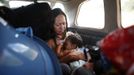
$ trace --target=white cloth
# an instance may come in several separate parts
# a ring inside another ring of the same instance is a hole
[[[86,62],[82,60],[77,60],[79,61],[75,61],[70,63],[69,64],[72,69],[75,69],[83,66]],[[77,50],[81,52],[83,52],[83,48],[77,48],[74,50]]]
[[[70,65],[71,69],[75,69],[81,67],[85,64],[85,61],[81,60],[79,60],[77,61],[71,62]]]

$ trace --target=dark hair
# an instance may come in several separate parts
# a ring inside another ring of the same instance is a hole
[[[35,4],[31,4],[27,6],[16,9],[14,9],[15,13],[17,14],[19,19],[19,23],[16,25],[23,26],[24,28],[25,24],[27,26],[31,26],[33,30],[34,36],[35,34],[38,38],[39,37],[45,41],[47,41],[52,38],[55,38],[56,37],[56,33],[54,31],[54,27],[52,23],[51,9],[48,3],[37,3]]]
[[[16,20],[12,22],[11,25],[16,28],[21,27],[26,27],[31,26],[33,30],[33,34],[38,37],[44,40],[45,41],[50,40],[48,39],[55,38],[56,36],[56,32],[55,34],[53,23],[52,24],[51,8],[48,3],[33,3],[35,4],[31,4],[26,6],[18,7],[20,8],[10,9],[14,12],[12,14],[15,14],[15,15],[16,16],[11,18],[14,20],[15,17],[15,19]],[[12,20],[8,18],[8,21]],[[10,11],[9,13],[10,15],[11,13]],[[9,15],[4,15],[7,16]]]
[[[19,23],[16,25],[19,25],[14,27],[19,27],[20,25],[25,27],[26,26],[31,25],[29,26],[34,25],[38,25],[42,23],[43,23],[44,20],[44,24],[46,24],[45,21],[46,23],[48,18],[49,18],[48,14],[49,15],[51,11],[51,9],[48,3],[35,3],[37,4],[32,4],[25,6],[20,7],[15,9],[13,9],[19,20]]]
[[[1,17],[10,24],[14,24],[16,21],[17,20],[14,12],[9,8],[5,6],[0,6],[0,17]]]
[[[78,33],[76,33],[69,35],[66,39],[66,40],[72,42],[70,43],[75,44],[78,45],[76,46],[80,48],[81,46],[82,48],[83,42],[83,41],[81,37]]]
[[[66,37],[67,27],[68,26],[67,17],[65,13],[59,8],[56,8],[52,10],[53,23],[53,25],[54,25],[56,17],[59,15],[64,15],[66,20],[66,29],[63,35],[63,39]]]

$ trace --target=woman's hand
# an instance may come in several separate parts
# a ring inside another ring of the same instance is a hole
[[[70,53],[68,54],[70,55],[68,55],[70,59],[77,61],[78,60],[84,60],[85,58],[84,53],[80,51],[74,50]]]
[[[60,61],[65,63],[69,63],[73,61],[81,60],[85,60],[85,58],[84,53],[83,53],[80,51],[75,50],[71,50],[71,51],[68,55],[64,56],[60,59]]]

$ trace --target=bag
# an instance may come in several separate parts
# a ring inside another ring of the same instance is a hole
[[[112,63],[115,67],[116,68],[119,70],[125,71],[127,72],[129,68],[133,65],[134,65],[134,24],[133,26],[126,28],[122,29],[118,29],[114,31],[109,34],[104,38],[97,43],[100,47],[102,51]]]

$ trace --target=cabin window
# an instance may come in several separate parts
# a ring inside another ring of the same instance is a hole
[[[121,22],[123,27],[125,28],[126,27],[130,27],[128,26],[134,25],[134,0],[120,0],[121,2]]]
[[[34,3],[33,1],[9,1],[9,4],[10,8],[18,8],[19,7],[28,5]],[[47,2],[50,6],[50,2],[46,1],[38,1],[38,3],[45,2]]]
[[[103,0],[87,0],[89,1],[85,1],[80,5],[79,10],[77,17],[76,23],[78,26],[85,27],[93,28],[102,29],[104,28],[104,5]]]

